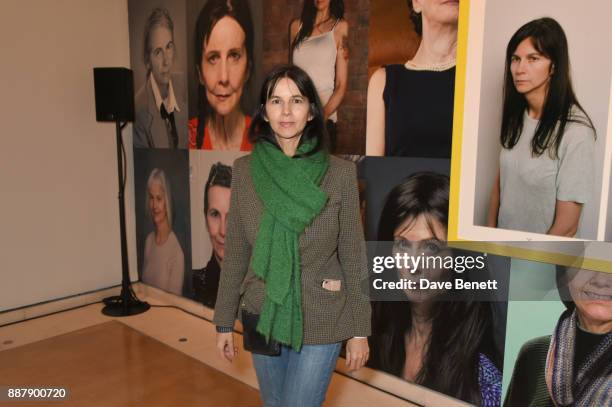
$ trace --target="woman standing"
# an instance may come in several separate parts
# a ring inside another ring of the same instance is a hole
[[[396,301],[377,302],[373,303],[373,326],[371,340],[371,366],[440,392],[476,405],[489,406],[499,406],[501,402],[501,386],[500,359],[493,340],[493,316],[491,304],[469,298],[456,298],[456,290],[405,289]],[[446,245],[448,215],[449,177],[439,174],[425,172],[414,174],[397,186],[389,193],[383,209],[379,225],[378,240],[393,242],[393,253],[414,256],[437,256],[445,258],[454,254]],[[397,269],[388,277],[390,281],[400,281],[404,279],[416,282],[419,288],[419,279],[425,278],[432,282],[451,282],[458,274],[442,267],[418,270]]]
[[[260,97],[261,106],[253,121],[250,136],[255,146],[252,155],[237,159],[234,166],[225,255],[214,318],[218,333],[217,346],[221,355],[231,361],[236,353],[232,332],[235,318],[239,313],[244,327],[245,347],[253,350],[253,359],[263,400],[266,406],[321,406],[343,341],[348,339],[346,362],[350,369],[361,368],[368,358],[367,337],[370,333],[370,308],[368,295],[361,291],[361,286],[368,278],[362,227],[360,223],[356,168],[352,163],[330,156],[326,151],[323,111],[314,86],[306,73],[295,66],[285,66],[272,71],[265,80]]]
[[[206,221],[206,228],[209,234],[212,250],[211,258],[203,269],[193,270],[193,282],[196,300],[211,308],[214,308],[219,284],[220,272],[223,262],[227,222],[230,200],[232,172],[232,167],[218,162],[211,167],[208,179],[204,188],[203,208]]]
[[[404,64],[394,64],[381,67],[370,78],[367,101],[366,155],[377,156],[403,156],[441,158],[451,158],[451,149],[457,34],[459,1],[439,0],[408,0],[408,5],[416,32],[421,36],[421,42],[413,58]]]
[[[538,233],[572,237],[579,231],[582,208],[589,199],[593,190],[595,133],[591,120],[579,103],[574,93],[570,76],[570,66],[567,39],[561,26],[552,18],[541,18],[525,24],[513,35],[508,44],[506,54],[503,115],[501,129],[501,139],[500,168],[492,190],[487,221],[488,226]]]
[[[343,19],[344,11],[344,0],[304,0],[301,17],[292,21],[290,25],[290,61],[304,70],[310,77],[314,83],[319,97],[324,107],[324,117],[330,139],[331,151],[335,151],[336,143],[336,133],[337,111],[346,93],[348,77],[348,60],[349,56],[348,39],[348,22]]]
[[[163,170],[155,168],[151,173],[147,182],[147,211],[153,222],[155,230],[148,235],[145,242],[142,281],[153,286],[178,295],[182,295],[184,272],[184,253],[176,236],[172,229],[172,211],[170,185]]]
[[[197,76],[200,82],[198,90],[198,117],[189,120],[189,149],[250,151],[252,147],[248,139],[248,130],[251,119],[242,112],[241,101],[244,89],[250,77],[254,63],[254,41],[253,26],[250,9],[247,0],[208,0],[198,16],[195,35],[195,55]]]

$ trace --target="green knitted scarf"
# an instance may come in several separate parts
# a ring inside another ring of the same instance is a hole
[[[256,275],[265,281],[266,293],[257,328],[268,340],[272,338],[299,351],[303,341],[303,322],[301,304],[301,276],[300,267],[299,236],[325,206],[328,196],[319,186],[327,170],[329,162],[328,153],[321,151],[309,156],[294,158],[288,157],[278,148],[271,143],[264,141],[256,143],[252,153],[251,174],[255,189],[264,207],[252,255],[251,266]],[[297,154],[305,154],[313,148],[314,140],[310,140],[303,143],[297,150]]]

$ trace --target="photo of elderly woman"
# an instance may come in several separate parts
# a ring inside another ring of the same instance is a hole
[[[551,335],[540,337],[530,340],[523,345],[516,360],[510,384],[507,391],[504,406],[612,406],[612,274],[587,270],[557,266],[556,278],[559,295],[565,307]],[[509,324],[509,330],[518,328]]]
[[[377,62],[383,64],[370,76],[367,97],[366,156],[400,156],[442,158],[450,158],[452,132],[459,1],[425,0],[406,0],[412,25],[420,40],[418,47],[409,60],[398,63],[395,50]],[[396,5],[396,0],[377,0],[378,9],[385,13],[372,20],[370,32],[370,42],[380,41],[396,34],[388,29],[388,20],[393,18],[383,5]],[[370,53],[372,60],[379,53],[373,48]],[[402,2],[403,9],[407,6]]]
[[[195,300],[210,308],[214,308],[216,300],[221,268],[223,264],[227,221],[227,216],[229,211],[232,171],[232,167],[219,162],[211,166],[204,188],[203,199],[199,205],[204,214],[206,229],[212,248],[210,257],[205,267],[193,271],[193,284]]]
[[[404,289],[399,294],[404,298],[396,298],[392,301],[373,301],[370,366],[431,389],[476,405],[489,406],[499,406],[501,401],[501,363],[500,347],[495,342],[495,325],[501,323],[491,303],[477,300],[469,296],[460,300],[453,298],[452,290]],[[378,231],[378,242],[393,242],[393,253],[406,254],[413,256],[453,256],[453,250],[446,246],[448,216],[449,182],[448,176],[430,172],[417,172],[405,179],[388,194],[381,214]],[[392,271],[394,281],[401,279],[416,281],[422,278],[437,282],[453,281],[459,274],[451,270],[436,268],[419,268],[416,272],[401,268]],[[459,275],[464,279],[471,277],[467,272]]]
[[[347,89],[349,52],[348,35],[349,26],[347,21],[343,19],[344,13],[344,0],[317,0],[315,1],[304,1],[300,17],[292,21],[290,25],[290,61],[304,70],[314,82],[320,99],[324,107],[324,115],[330,140],[330,147],[332,154],[336,147],[336,133],[337,111],[345,95]]]
[[[561,25],[553,18],[541,18],[527,23],[517,30],[508,43],[506,54],[503,114],[501,128],[501,148],[499,170],[492,189],[487,220],[487,226],[538,233],[572,237],[579,233],[582,210],[593,194],[595,130],[590,118],[578,101],[572,86],[567,38]]]
[[[145,283],[178,295],[182,295],[185,266],[185,257],[180,244],[172,229],[173,214],[172,209],[171,188],[165,172],[155,167],[150,173],[147,182],[146,210],[154,226],[154,231],[150,232],[145,241],[144,248],[144,257],[141,280]]]
[[[191,266],[190,222],[189,209],[189,169],[188,150],[152,149],[134,149],[134,187],[136,222],[136,237],[138,268],[140,278],[144,283],[181,296],[190,296],[192,291]]]
[[[175,25],[168,9],[164,8],[154,8],[146,19],[142,33],[142,60],[146,70],[145,81],[135,94],[135,119],[133,129],[133,146],[139,148],[187,148],[187,109],[184,76],[177,72],[175,66],[176,56],[178,52],[175,40]],[[130,27],[133,32],[138,28],[135,22],[144,10],[142,2],[130,1],[130,17],[133,22]]]
[[[194,68],[197,78],[197,114],[188,121],[189,149],[249,151],[253,148],[248,139],[248,129],[252,119],[243,111],[242,102],[245,89],[253,75],[254,67],[254,25],[248,0],[207,0],[201,9],[195,22],[194,49]]]

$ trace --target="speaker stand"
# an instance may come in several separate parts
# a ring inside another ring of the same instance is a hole
[[[132,289],[129,274],[128,254],[126,232],[124,192],[125,188],[126,175],[124,171],[124,165],[125,151],[122,138],[122,130],[127,123],[122,124],[116,119],[117,158],[118,164],[119,200],[120,232],[122,267],[122,287],[120,295],[106,298],[103,301],[106,306],[103,308],[102,313],[109,316],[127,316],[139,314],[145,312],[150,308],[149,304],[138,299]]]

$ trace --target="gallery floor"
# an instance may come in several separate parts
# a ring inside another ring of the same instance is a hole
[[[209,322],[212,313],[197,304],[142,285],[136,285],[138,297],[154,305],[147,313],[118,319],[101,314],[103,304],[98,300],[109,293],[95,293],[0,314],[0,386],[33,387],[62,387],[68,390],[67,400],[48,402],[39,401],[18,401],[13,405],[122,406],[260,406],[256,380],[249,353],[241,351],[233,364],[223,360],[216,355],[214,326]],[[404,399],[366,383],[369,369],[363,370],[354,375],[343,373],[341,367],[344,361],[340,358],[324,406],[415,406]],[[238,345],[241,350],[241,335],[236,335]],[[0,404],[14,404],[1,399]],[[92,303],[83,305],[84,300]]]
[[[257,390],[186,355],[118,321],[110,321],[18,347],[0,353],[0,377],[8,379],[8,383],[3,380],[3,384],[16,387],[35,387],[39,386],[64,388],[68,391],[66,405],[84,406],[135,405],[158,406],[224,405],[261,406]]]

